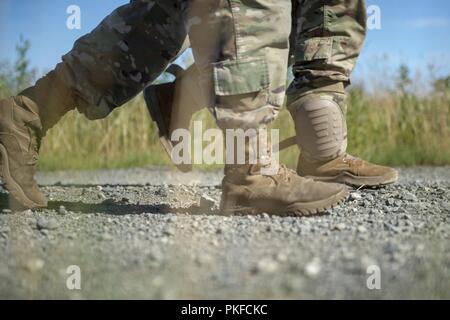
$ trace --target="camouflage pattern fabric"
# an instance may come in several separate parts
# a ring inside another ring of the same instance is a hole
[[[147,1],[143,0],[135,0],[117,9],[107,17],[90,33],[77,40],[72,50],[63,57],[63,62],[71,71],[71,77],[65,77],[66,85],[72,89],[75,95],[78,109],[90,119],[98,119],[106,117],[113,109],[122,105],[134,97],[143,90],[144,86],[158,77],[181,50],[186,38],[186,31],[182,22],[183,16],[180,1],[174,0]]]
[[[212,110],[221,128],[255,128],[268,123],[275,119],[284,102],[286,88],[289,51],[289,38],[291,27],[291,0],[247,0],[237,1],[215,0],[194,0],[189,2],[186,18],[186,24],[196,64],[201,74],[201,86],[211,102]]]
[[[114,11],[93,31],[76,42],[72,51],[63,57],[63,62],[71,72],[64,75],[64,82],[73,90],[78,109],[90,119],[104,118],[115,108],[121,106],[140,92],[144,86],[157,78],[165,69],[188,45],[187,36],[189,36],[197,67],[201,76],[201,86],[209,102],[209,106],[221,128],[243,128],[258,127],[275,119],[284,101],[286,90],[286,80],[290,43],[295,80],[291,85],[288,93],[291,100],[305,93],[317,91],[341,91],[339,83],[348,83],[349,77],[364,40],[366,17],[364,0],[149,0],[134,0]]]
[[[205,94],[209,99],[211,108],[221,128],[238,127],[257,127],[273,120],[284,102],[291,21],[291,0],[251,0],[239,1],[217,0],[135,0],[117,9],[94,30],[77,41],[72,51],[62,58],[71,71],[71,76],[63,78],[75,93],[78,109],[90,119],[98,119],[107,116],[113,109],[122,105],[141,91],[145,85],[157,78],[185,46],[187,33],[189,35]]]
[[[366,8],[364,0],[293,0],[293,24],[291,38],[291,51],[290,60],[293,65],[293,71],[295,79],[288,89],[288,105],[303,95],[310,93],[325,92],[334,92],[343,93],[344,85],[349,84],[351,74],[364,42],[366,34]]]

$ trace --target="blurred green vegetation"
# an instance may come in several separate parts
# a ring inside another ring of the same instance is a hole
[[[382,164],[395,165],[450,165],[450,77],[433,79],[427,94],[419,94],[414,91],[409,68],[403,65],[398,69],[394,88],[381,90],[372,94],[359,85],[353,85],[349,90],[348,126],[349,130],[349,152],[362,158]],[[68,113],[57,126],[50,130],[42,145],[39,167],[42,170],[112,168],[154,165],[170,165],[170,161],[161,147],[155,126],[151,121],[141,95],[126,105],[116,110],[106,119],[99,121],[89,121],[75,112]],[[18,92],[33,82],[36,77],[36,71],[30,68],[27,54],[30,43],[22,38],[17,46],[17,59],[14,64],[6,63],[0,64],[0,97],[5,97]],[[288,111],[284,108],[272,127],[280,129],[280,139],[287,138],[294,134],[294,126]],[[281,152],[281,161],[294,168],[299,152],[295,146]],[[204,120],[204,129],[215,126],[213,117],[205,110],[195,115],[194,120]]]

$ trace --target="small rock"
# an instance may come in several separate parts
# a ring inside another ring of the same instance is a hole
[[[357,231],[360,233],[366,233],[367,231],[366,227],[362,225],[361,225],[357,227]]]
[[[356,200],[360,200],[362,197],[360,193],[354,192],[350,194],[350,200],[354,201]]]
[[[386,204],[390,206],[393,206],[395,203],[395,199],[390,198],[386,200]]]
[[[401,207],[403,203],[401,200],[395,200],[394,204],[396,205],[394,206]]]
[[[269,214],[265,213],[263,213],[260,217],[265,220],[270,220],[271,218]]]
[[[59,209],[58,213],[61,215],[65,215],[69,213],[68,212],[64,206],[60,206]]]
[[[279,263],[274,260],[270,258],[264,258],[258,262],[255,268],[255,273],[275,273],[279,268]]]
[[[363,206],[367,208],[371,206],[371,202],[367,200],[364,200],[363,202]]]
[[[24,266],[26,270],[32,273],[38,272],[38,271],[42,270],[45,264],[46,263],[42,260],[37,258],[33,259],[35,258],[31,259],[29,259],[25,264],[25,266]]]
[[[47,219],[43,218],[39,218],[36,223],[38,229],[41,230],[54,230],[58,228],[59,226],[57,220],[53,218]]]
[[[3,209],[2,212],[4,214],[8,214],[12,213],[12,210],[8,209]]]
[[[314,258],[313,260],[306,265],[304,271],[307,276],[311,278],[315,278],[320,274],[321,268],[321,262],[319,258]]]
[[[402,199],[407,201],[416,202],[417,202],[418,199],[417,198],[414,194],[408,192],[404,194],[403,193]]]
[[[332,230],[342,231],[343,230],[347,227],[346,226],[344,223],[339,223],[335,225]]]

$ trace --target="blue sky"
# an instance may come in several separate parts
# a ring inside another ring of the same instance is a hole
[[[365,47],[355,72],[355,79],[372,78],[382,79],[387,76],[401,63],[406,63],[414,70],[418,70],[426,77],[427,65],[431,63],[435,65],[438,75],[450,75],[450,1],[446,0],[367,0],[368,5],[375,4],[381,8],[381,18],[382,26],[381,30],[370,30]],[[32,41],[32,46],[30,54],[32,65],[38,68],[42,72],[50,69],[60,61],[60,57],[71,48],[74,40],[93,29],[105,16],[118,6],[128,2],[124,0],[0,0],[0,60],[13,60],[15,56],[15,45],[21,34]],[[80,6],[82,20],[81,30],[70,30],[66,28],[67,7],[73,4]]]

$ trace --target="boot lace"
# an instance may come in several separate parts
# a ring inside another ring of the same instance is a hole
[[[286,165],[282,164],[279,167],[278,173],[274,175],[268,175],[267,177],[271,178],[275,183],[277,185],[282,184],[280,183],[287,182],[287,183],[291,182],[293,175],[297,175],[295,171],[289,168]]]
[[[357,157],[347,154],[346,154],[343,159],[343,162],[347,164],[351,167],[358,167],[362,165],[363,164],[363,160]]]

